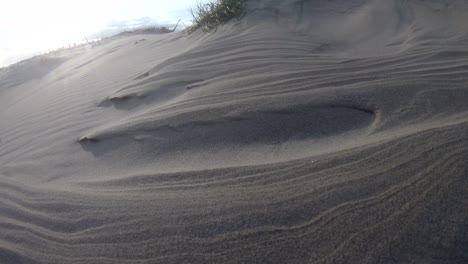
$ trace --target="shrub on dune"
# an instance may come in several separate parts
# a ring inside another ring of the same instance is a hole
[[[235,18],[239,17],[242,13],[243,0],[212,0],[208,2],[198,2],[196,7],[190,10],[193,17],[193,25],[187,31],[192,32],[200,28],[205,31],[210,31],[214,29],[219,25],[223,24]]]

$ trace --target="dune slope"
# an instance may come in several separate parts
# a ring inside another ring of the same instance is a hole
[[[261,0],[246,2],[246,14],[242,19],[222,26],[212,33],[196,32],[190,35],[180,32],[161,35],[129,35],[112,38],[96,45],[31,59],[0,71],[0,263],[468,263],[468,1],[416,0]]]

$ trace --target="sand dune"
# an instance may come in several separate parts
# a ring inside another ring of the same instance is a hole
[[[468,10],[468,1],[416,0],[262,0],[246,2],[247,13],[242,19],[222,26],[212,33],[201,32],[118,36],[94,46],[31,59],[0,71],[0,263],[468,263]]]

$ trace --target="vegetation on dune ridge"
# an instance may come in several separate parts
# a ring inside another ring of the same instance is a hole
[[[126,30],[123,31],[117,34],[116,35],[137,34],[159,34],[170,33],[174,31],[165,26],[158,26],[160,27],[154,26],[146,26],[148,27],[143,27]]]
[[[193,17],[193,25],[187,29],[190,33],[200,28],[205,31],[210,31],[214,29],[218,26],[227,22],[235,18],[240,17],[242,13],[243,5],[244,0],[213,0],[206,2],[198,2],[196,7],[189,9]]]

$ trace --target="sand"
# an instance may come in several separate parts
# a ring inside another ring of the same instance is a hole
[[[241,20],[231,22],[210,33],[130,34],[105,40],[101,43],[34,58],[0,70],[0,263],[468,263],[468,1],[416,0],[341,0],[325,1],[261,0],[247,2],[247,14]]]

